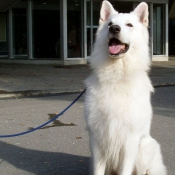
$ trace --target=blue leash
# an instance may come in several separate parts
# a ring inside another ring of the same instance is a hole
[[[52,118],[52,119],[41,125],[28,131],[23,132],[14,134],[4,135],[0,135],[0,138],[4,138],[15,137],[27,134],[35,131],[42,128],[50,123],[54,121],[66,112],[79,98],[85,93],[86,89],[84,89],[72,103],[67,106],[64,110],[57,115]]]

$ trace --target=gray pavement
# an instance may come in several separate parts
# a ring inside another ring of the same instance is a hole
[[[0,139],[0,174],[3,175],[88,175],[89,160],[90,154],[88,140],[88,135],[85,128],[85,124],[83,116],[83,97],[69,110],[55,122],[50,124],[42,129],[26,135],[12,138]],[[51,116],[56,114],[66,107],[78,94],[73,94],[71,95],[63,95],[46,97],[11,99],[5,99],[0,101],[0,107],[1,115],[0,122],[1,134],[14,133],[24,131],[37,126],[49,120]]]
[[[90,73],[90,69],[88,65],[62,66],[57,66],[31,65],[9,64],[0,64],[0,98],[28,96],[33,96],[40,95],[65,93],[76,92],[82,91],[85,87],[84,86],[84,81],[89,74]],[[171,61],[167,62],[153,62],[152,67],[150,74],[152,81],[154,85],[175,84],[175,61]]]
[[[0,64],[0,98],[10,97],[31,96],[49,94],[56,94],[70,92],[77,92],[81,91],[85,88],[84,85],[84,81],[90,73],[90,69],[88,65],[64,66],[53,66],[31,65],[9,64]],[[152,81],[154,85],[175,84],[175,61],[171,61],[167,62],[153,62],[152,67],[150,74]]]
[[[87,65],[75,66],[51,66],[29,65],[12,65],[4,64],[0,66],[0,98],[11,97],[29,96],[38,95],[53,94],[69,92],[77,92],[81,91],[84,87],[84,79],[88,76],[89,72],[89,68]]]
[[[81,91],[85,88],[83,82],[90,72],[88,65],[74,66],[58,66],[26,65],[14,65],[2,64],[0,67],[0,114],[1,112],[0,122],[1,134],[9,134],[24,131],[37,126],[47,121],[52,116],[58,113],[77,97],[77,92]],[[46,127],[28,135],[12,138],[0,139],[0,175],[75,175],[87,175],[89,171],[90,154],[88,140],[88,134],[86,130],[83,114],[83,96],[76,104],[55,122],[50,124]],[[168,170],[168,175],[175,175],[175,89],[175,62],[171,61],[169,62],[154,62],[150,74],[151,80],[156,87],[155,92],[152,97],[152,101],[154,113],[151,130],[152,136],[157,139],[161,146],[165,164]]]

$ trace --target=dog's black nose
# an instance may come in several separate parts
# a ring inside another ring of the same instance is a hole
[[[116,34],[120,32],[121,30],[120,26],[116,25],[111,25],[109,28],[109,32],[113,34]]]

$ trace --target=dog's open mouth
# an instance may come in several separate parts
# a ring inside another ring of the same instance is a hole
[[[129,45],[124,43],[120,42],[121,41],[116,38],[111,38],[109,41],[109,51],[110,55],[115,56],[119,56],[117,55],[123,54],[127,52],[129,48]]]

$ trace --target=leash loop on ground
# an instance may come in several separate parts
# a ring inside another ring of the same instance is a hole
[[[4,135],[0,135],[0,138],[4,138],[15,137],[24,135],[35,131],[42,128],[50,123],[54,121],[66,112],[76,101],[78,101],[79,98],[83,95],[86,90],[87,89],[84,89],[73,102],[68,105],[64,110],[57,115],[55,116],[50,120],[43,124],[28,131],[26,131],[14,134]]]

